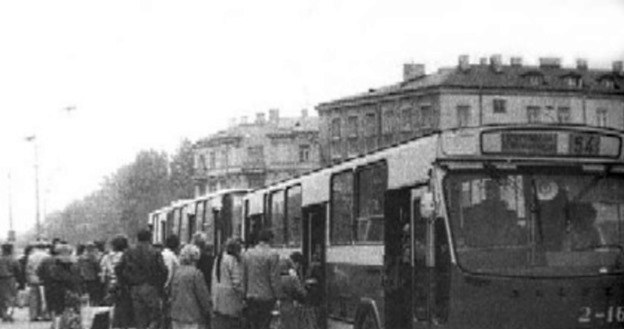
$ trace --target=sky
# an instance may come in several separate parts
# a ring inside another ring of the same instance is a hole
[[[151,149],[173,152],[183,138],[196,140],[226,127],[231,118],[254,117],[256,112],[277,108],[282,116],[297,116],[304,107],[313,115],[316,104],[400,81],[403,63],[424,63],[428,73],[456,64],[458,56],[466,53],[474,63],[479,58],[501,53],[505,62],[512,56],[523,56],[525,64],[537,64],[538,57],[561,56],[564,66],[573,66],[576,58],[587,58],[590,67],[609,69],[613,60],[624,60],[624,0],[470,0],[402,0],[268,0],[262,1],[150,0],[0,0],[0,227],[0,241],[7,235],[10,204],[15,228],[19,233],[34,226],[35,218],[35,145],[38,155],[42,212],[51,213],[97,189],[105,176],[133,160],[138,150]],[[34,142],[27,142],[24,137],[37,135]]]

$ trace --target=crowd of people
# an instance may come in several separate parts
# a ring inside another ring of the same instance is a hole
[[[27,247],[19,259],[14,256],[12,244],[3,244],[0,262],[0,313],[3,321],[13,321],[11,311],[16,304],[18,290],[27,291],[30,321],[52,321],[52,329],[81,329],[80,312],[87,307],[110,307],[110,323],[104,326],[123,329],[224,329],[315,328],[314,309],[308,305],[306,296],[310,296],[302,271],[303,255],[297,251],[285,259],[279,257],[276,251],[271,248],[272,232],[268,230],[259,233],[257,244],[244,250],[241,239],[229,238],[216,256],[205,234],[200,232],[193,236],[192,243],[181,245],[177,236],[171,234],[162,246],[152,244],[150,230],[141,230],[136,237],[138,242],[130,248],[127,237],[120,235],[113,238],[108,243],[96,242],[73,246],[57,238],[52,243],[38,242]]]

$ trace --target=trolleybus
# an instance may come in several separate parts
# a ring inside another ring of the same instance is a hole
[[[149,216],[149,225],[152,229],[152,243],[164,243],[167,237],[172,234],[176,234],[182,243],[190,243],[195,232],[205,232],[208,240],[206,244],[219,250],[225,239],[231,236],[241,236],[242,218],[242,198],[249,191],[244,189],[229,189],[212,193],[193,199],[175,201],[169,206],[153,211]]]
[[[302,250],[310,268],[317,265],[320,324],[325,328],[330,321],[354,328],[624,328],[624,158],[622,150],[623,132],[583,126],[545,125],[518,126],[490,126],[438,132],[251,192],[245,199],[244,237],[249,241],[260,228],[270,228],[276,234],[278,248]]]

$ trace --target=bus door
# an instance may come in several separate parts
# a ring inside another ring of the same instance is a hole
[[[431,287],[432,273],[427,263],[428,243],[429,226],[426,219],[421,217],[420,206],[422,195],[426,192],[426,188],[422,188],[412,189],[410,198],[411,228],[412,252],[411,261],[412,267],[411,284],[413,293],[412,316],[413,328],[428,328],[431,323]]]
[[[326,214],[327,208],[326,204],[305,207],[302,212],[303,222],[303,253],[306,261],[305,272],[306,282],[310,283],[308,286],[308,301],[315,309],[317,315],[317,328],[323,329],[327,328],[326,283],[325,285],[326,269]]]
[[[412,256],[411,241],[412,225],[410,215],[412,189],[401,189],[387,192],[385,196],[384,216],[385,232],[383,285],[385,299],[383,309],[385,324],[384,328],[411,328],[413,301],[413,287],[411,254]]]

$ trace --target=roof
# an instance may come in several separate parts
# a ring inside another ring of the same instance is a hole
[[[478,65],[474,64],[464,71],[457,68],[443,68],[433,74],[423,76],[391,85],[369,90],[368,92],[354,95],[320,104],[317,109],[321,111],[355,101],[370,99],[432,88],[449,87],[453,88],[506,89],[519,89],[531,91],[585,91],[624,96],[624,75],[615,73],[609,70],[581,70],[573,68],[549,67],[510,65],[501,65],[501,70],[497,72],[489,65]],[[567,77],[581,78],[582,82],[581,87],[570,87],[565,79]],[[541,76],[543,80],[539,85],[532,85],[529,76]],[[609,88],[600,82],[605,79],[610,79],[614,82],[613,88]]]
[[[228,140],[236,141],[245,138],[254,138],[257,136],[275,135],[276,136],[295,133],[314,132],[319,132],[319,122],[318,117],[280,117],[276,124],[268,121],[262,124],[250,123],[252,124],[240,124],[218,132],[207,137],[199,140],[195,143],[195,147],[201,147],[218,144]]]

